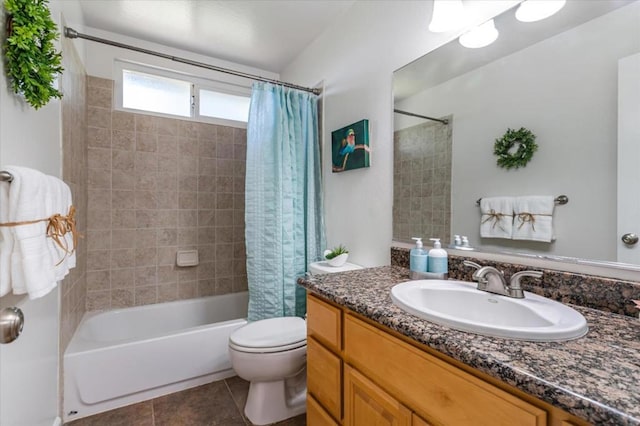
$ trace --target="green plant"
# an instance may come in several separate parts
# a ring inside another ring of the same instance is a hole
[[[12,88],[15,93],[22,94],[28,103],[36,109],[45,105],[53,98],[61,98],[63,94],[53,86],[56,75],[63,71],[61,54],[56,50],[53,42],[58,38],[57,27],[51,16],[46,0],[5,0],[4,5],[7,16],[7,37],[3,46],[6,63],[6,72]]]
[[[494,154],[498,156],[497,165],[507,169],[523,167],[532,159],[534,152],[539,148],[535,141],[536,137],[531,131],[525,128],[521,128],[517,131],[509,128],[503,136],[495,141],[494,148]],[[517,149],[514,153],[512,150],[517,144]]]
[[[339,247],[334,247],[330,252],[325,255],[326,260],[330,260],[342,254],[344,254],[348,253],[348,252],[347,248],[342,245],[337,246]]]

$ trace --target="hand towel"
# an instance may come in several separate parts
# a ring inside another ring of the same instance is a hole
[[[70,188],[58,179],[28,168],[9,166],[1,168],[13,174],[13,180],[8,187],[8,222],[14,223],[36,221],[38,222],[15,225],[8,228],[13,241],[13,247],[10,254],[10,275],[11,287],[14,294],[28,294],[31,300],[48,294],[69,271],[69,267],[76,262],[74,255],[68,253],[74,249],[72,239],[70,246],[67,242],[71,236],[65,234],[60,237],[61,247],[47,233],[47,228],[50,224],[49,218],[55,215],[67,216],[71,205]],[[2,248],[3,253],[6,248],[4,244]],[[4,252],[0,258],[4,260]],[[7,223],[3,218],[2,223]],[[0,275],[4,277],[4,272]]]
[[[11,255],[13,251],[14,241],[10,228],[6,227],[0,227],[0,298],[11,291]],[[9,188],[10,182],[0,182],[0,223],[5,223],[9,222]]]
[[[552,222],[555,203],[553,196],[529,196],[525,197],[517,197],[515,201],[514,214],[513,240],[527,240],[545,242],[551,242],[553,239],[553,229]]]
[[[480,200],[481,217],[480,232],[482,238],[496,238],[511,239],[512,235],[513,219],[513,197],[485,197]]]

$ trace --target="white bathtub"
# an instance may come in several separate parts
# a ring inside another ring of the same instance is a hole
[[[78,327],[64,355],[64,421],[69,421],[115,408],[229,377],[234,375],[228,355],[228,338],[233,331],[246,323],[248,295],[245,292],[137,307],[97,313],[86,313]]]

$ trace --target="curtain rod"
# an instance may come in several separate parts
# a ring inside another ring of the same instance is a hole
[[[392,110],[396,113],[409,116],[421,118],[425,119],[439,122],[445,125],[446,125],[450,122],[446,119],[440,119],[422,115],[417,114],[400,110],[396,109]]]
[[[253,80],[270,83],[309,92],[319,95],[321,91],[316,88],[310,88],[289,83],[256,75],[233,70],[204,63],[170,55],[159,52],[133,46],[102,38],[96,37],[78,32],[72,28],[68,27],[64,27],[64,34],[66,38],[72,39],[79,38],[113,46],[159,57],[173,61],[232,75]]]

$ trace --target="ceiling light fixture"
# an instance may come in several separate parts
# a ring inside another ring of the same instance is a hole
[[[549,17],[556,13],[566,5],[566,0],[526,0],[520,5],[515,14],[517,19],[522,22],[535,22]]]
[[[446,32],[462,28],[465,23],[464,8],[461,0],[434,0],[432,18],[428,28],[432,32]]]
[[[489,45],[495,41],[498,37],[499,33],[495,26],[493,18],[483,24],[465,33],[459,37],[459,41],[462,46],[469,48],[481,48]]]

